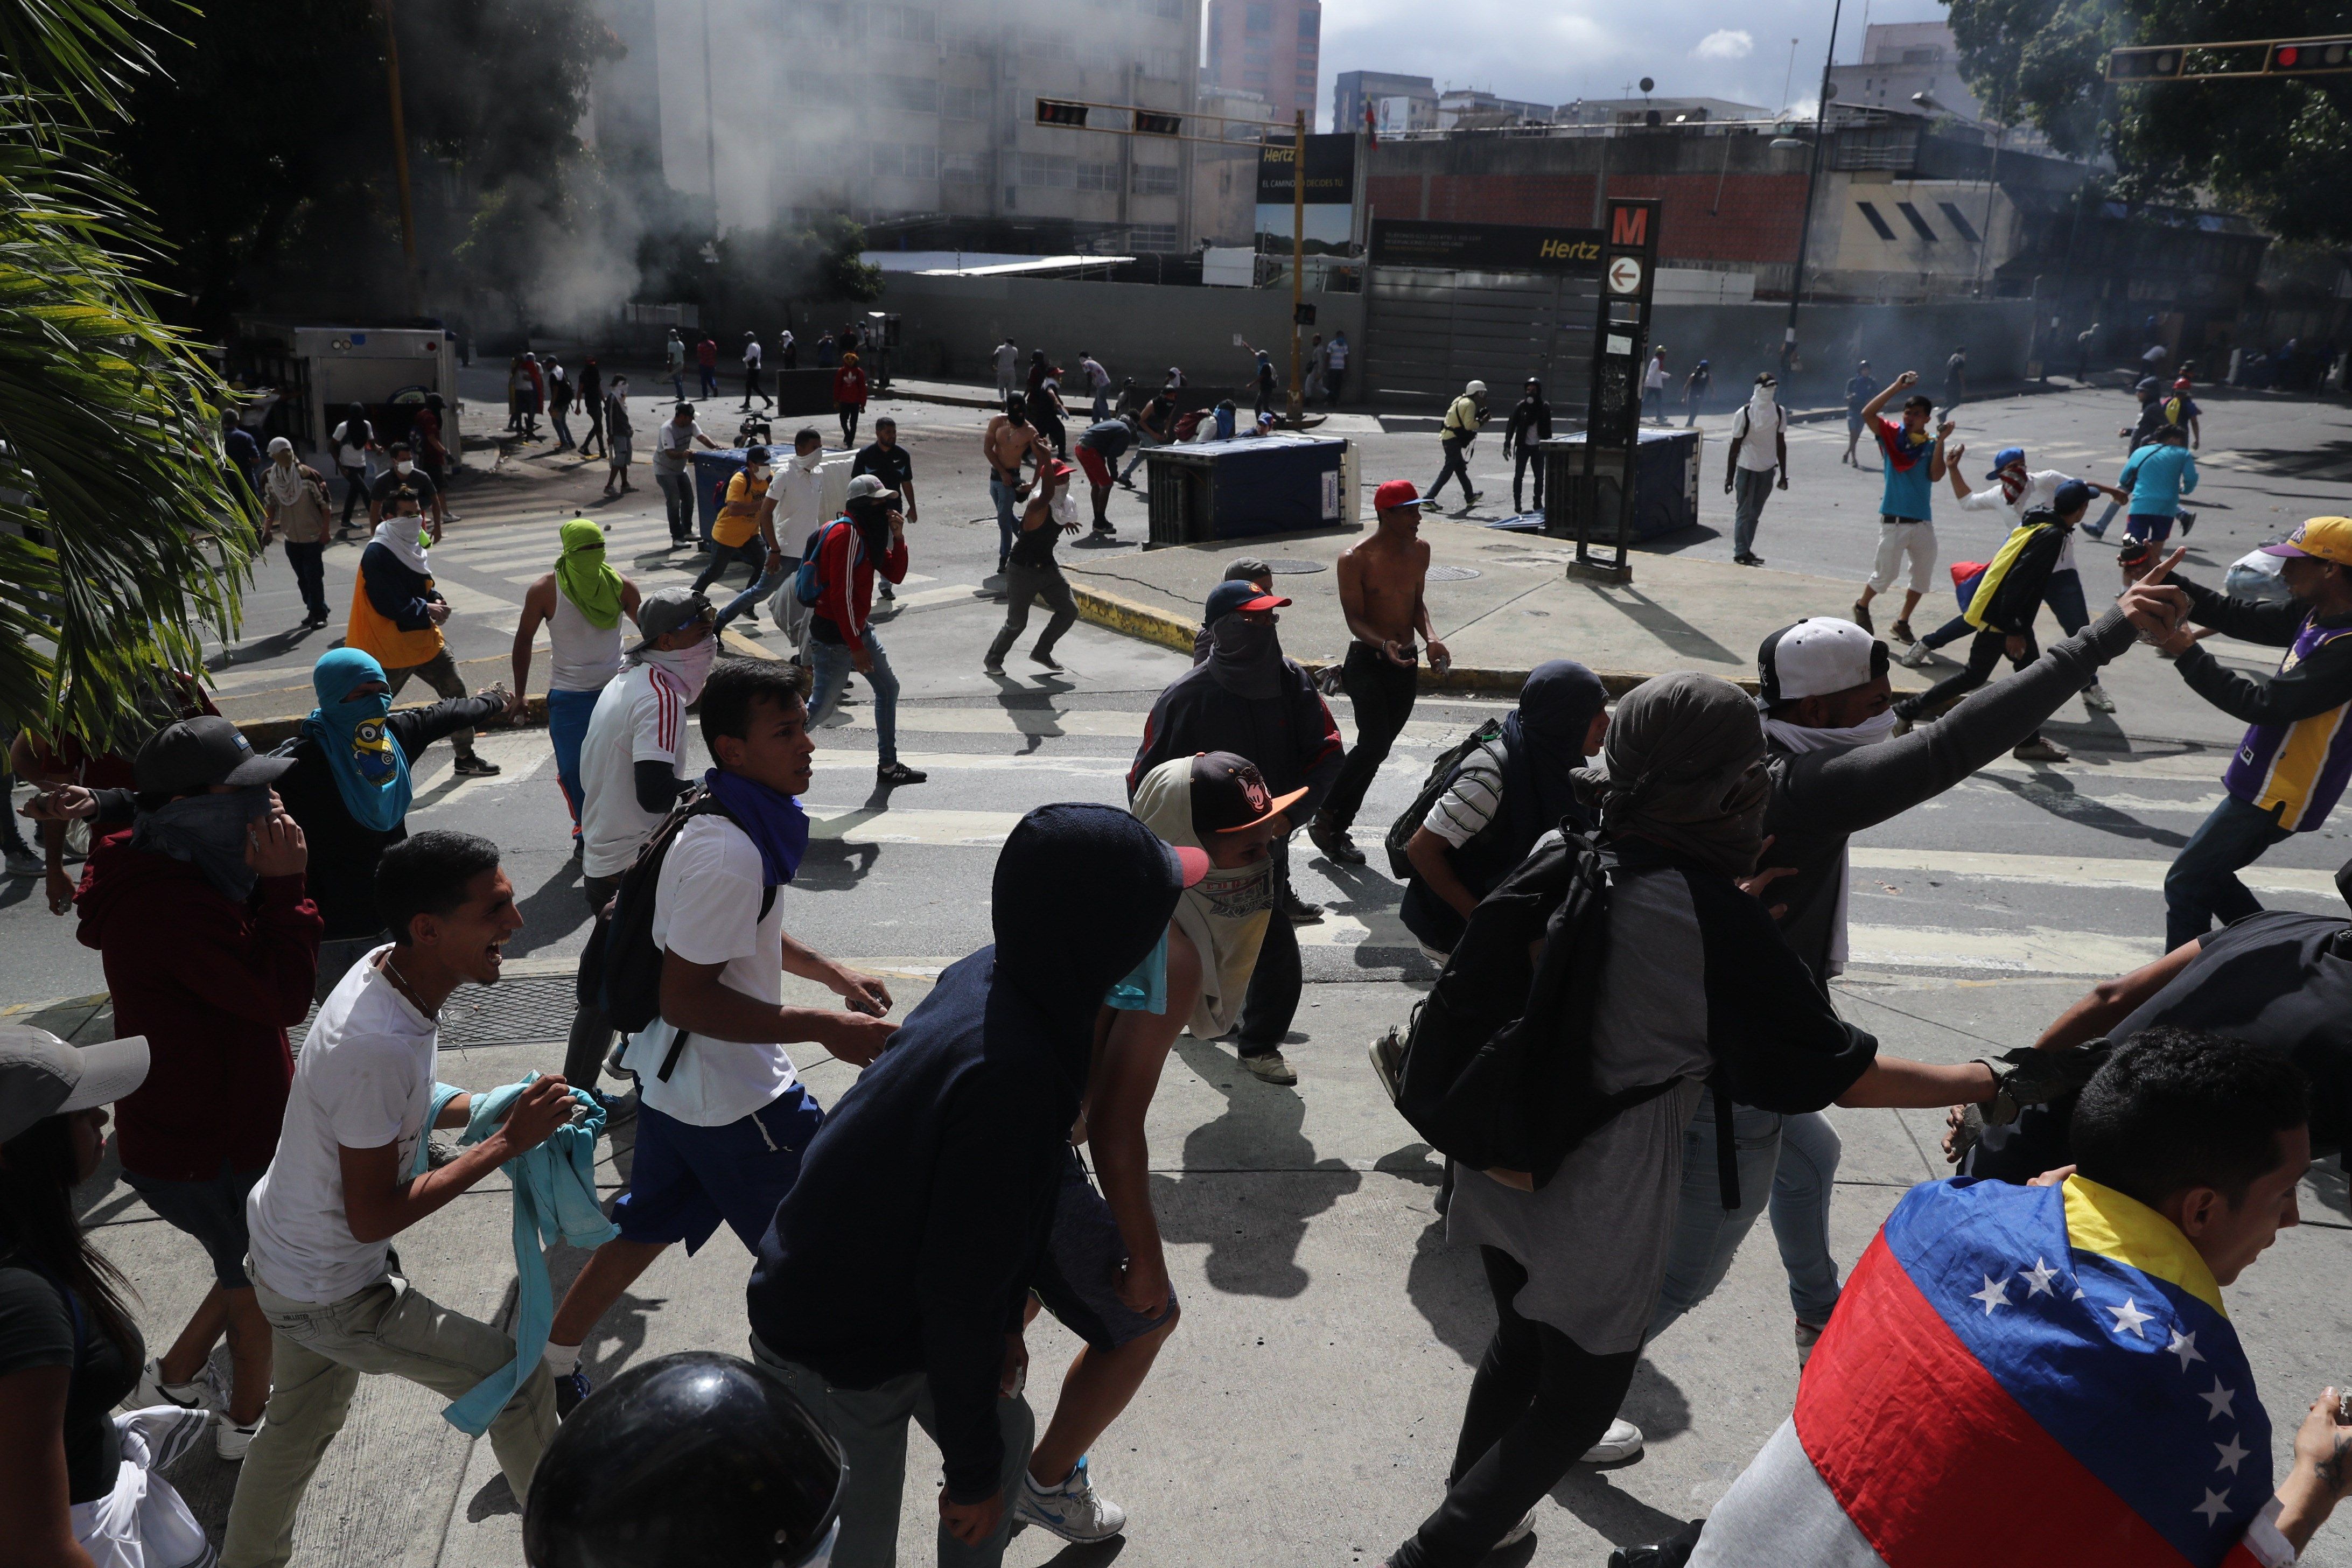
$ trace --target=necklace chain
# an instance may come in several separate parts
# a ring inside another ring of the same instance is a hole
[[[391,953],[387,952],[383,960],[383,970],[405,997],[430,1017],[437,1021],[438,1007],[425,1007],[421,994],[394,965]]]

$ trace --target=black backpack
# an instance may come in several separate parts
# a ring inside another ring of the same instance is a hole
[[[1462,763],[1475,751],[1495,742],[1494,753],[1498,763],[1504,761],[1502,721],[1490,719],[1483,721],[1462,740],[1440,753],[1433,761],[1421,788],[1405,812],[1395,819],[1383,839],[1392,875],[1400,880],[1411,880],[1415,873],[1406,854],[1406,846],[1426,819],[1431,809],[1452,784]]]
[[[660,1016],[660,990],[665,954],[652,938],[658,879],[667,852],[687,822],[696,816],[716,815],[742,826],[705,786],[697,786],[677,803],[623,874],[614,897],[583,952],[576,985],[577,1000],[598,1008],[612,1026],[629,1036],[644,1030]],[[679,1029],[656,1076],[668,1081],[690,1032]],[[759,919],[763,921],[773,907],[777,888],[764,887]]]
[[[1608,912],[1616,857],[1590,837],[1564,831],[1558,839],[1546,838],[1479,906],[1416,1017],[1403,1059],[1397,1109],[1434,1149],[1471,1169],[1525,1172],[1541,1187],[1579,1143],[1622,1111],[1672,1089],[1674,1079],[1603,1096],[1592,1085],[1591,1027],[1609,941]],[[1530,963],[1530,945],[1541,940],[1540,961]]]

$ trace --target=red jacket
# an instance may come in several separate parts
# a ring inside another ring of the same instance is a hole
[[[263,879],[243,909],[217,891],[194,865],[131,847],[127,829],[95,847],[78,891],[79,941],[101,953],[118,1035],[143,1035],[150,1044],[151,1069],[141,1088],[116,1105],[120,1155],[126,1171],[157,1180],[194,1180],[264,1168],[274,1154],[294,1066],[287,1028],[300,1023],[311,1005],[322,923],[299,876]]]
[[[844,366],[837,370],[833,385],[833,395],[835,404],[863,406],[867,401],[867,379],[862,367]]]
[[[856,526],[843,520],[844,527],[828,524],[818,544],[821,594],[812,614],[831,623],[840,633],[844,643],[853,650],[864,651],[863,633],[869,617],[873,581],[877,566],[859,542]],[[903,538],[894,538],[889,552],[878,565],[882,575],[894,584],[903,581],[908,566],[908,554]]]

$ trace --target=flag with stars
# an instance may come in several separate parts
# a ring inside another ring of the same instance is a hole
[[[1794,1414],[1712,1515],[1694,1564],[1757,1561],[1792,1550],[1821,1568],[1978,1568],[1990,1531],[2033,1542],[2020,1560],[2147,1568],[2273,1568],[2294,1556],[2273,1525],[2271,1427],[2211,1272],[2176,1226],[2133,1198],[2077,1176],[2054,1188],[1966,1180],[1924,1184],[1905,1195],[1859,1263],[1802,1378]]]

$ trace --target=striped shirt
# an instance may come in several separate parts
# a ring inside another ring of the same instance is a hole
[[[609,682],[600,694],[582,743],[579,773],[583,797],[580,815],[583,842],[583,871],[589,878],[614,878],[625,870],[662,820],[664,813],[647,813],[637,801],[635,768],[642,761],[667,762],[677,779],[688,779],[689,748],[685,740],[685,690],[675,677],[653,664],[639,659]]]
[[[1465,758],[1453,783],[1433,805],[1422,826],[1457,850],[1490,824],[1500,806],[1504,788],[1501,764],[1492,748],[1483,746]]]

